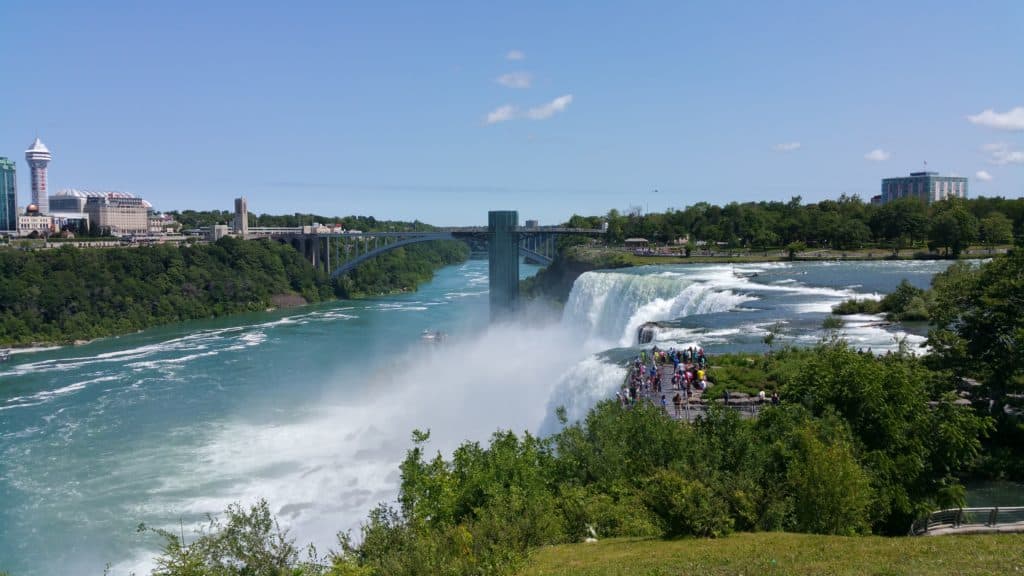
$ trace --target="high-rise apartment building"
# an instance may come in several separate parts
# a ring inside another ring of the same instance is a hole
[[[247,201],[245,197],[241,197],[234,200],[234,213],[235,211],[233,231],[244,239],[248,236],[248,216]]]
[[[16,182],[16,163],[5,157],[0,157],[0,230],[5,231],[13,231],[17,230],[18,224]]]
[[[49,212],[47,189],[47,167],[52,157],[51,153],[37,136],[32,146],[24,152],[31,171],[31,203],[37,206],[40,213],[45,214]]]
[[[898,199],[910,197],[916,198],[927,204],[954,197],[966,198],[969,180],[965,177],[941,176],[936,172],[913,172],[908,177],[886,178],[881,181],[881,195],[877,199],[877,203],[884,204]]]

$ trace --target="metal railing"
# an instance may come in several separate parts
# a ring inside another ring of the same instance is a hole
[[[978,508],[959,508],[938,510],[914,522],[910,530],[910,535],[924,535],[937,532],[942,533],[954,533],[958,531],[996,531],[1000,529],[1024,531],[1024,507],[980,507]]]

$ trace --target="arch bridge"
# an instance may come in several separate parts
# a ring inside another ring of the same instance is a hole
[[[413,244],[441,240],[458,240],[466,242],[473,248],[480,249],[486,245],[489,263],[491,319],[497,318],[513,310],[518,300],[519,262],[521,256],[542,265],[550,265],[557,251],[556,238],[562,235],[578,235],[597,236],[605,234],[603,230],[556,227],[522,227],[518,225],[518,213],[514,211],[491,211],[489,215],[487,227],[446,228],[417,232],[398,231],[376,232],[339,232],[326,228],[250,228],[248,238],[268,237],[291,244],[315,266],[327,272],[333,277],[341,276],[369,260],[401,247]]]

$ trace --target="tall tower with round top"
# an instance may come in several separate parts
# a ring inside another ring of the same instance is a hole
[[[36,205],[40,213],[45,214],[49,212],[48,206],[47,183],[47,167],[52,157],[51,153],[38,137],[37,137],[32,145],[25,153],[27,161],[30,167],[31,177],[31,203]]]

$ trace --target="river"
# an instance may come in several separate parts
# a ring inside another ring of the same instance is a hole
[[[660,266],[584,274],[576,283],[561,318],[544,307],[528,310],[520,323],[488,326],[486,261],[473,261],[443,269],[416,293],[174,325],[81,346],[18,354],[0,368],[0,569],[19,575],[100,573],[109,562],[115,575],[147,569],[158,541],[134,530],[139,523],[186,532],[230,503],[264,497],[301,544],[312,541],[325,551],[338,530],[354,529],[374,504],[394,498],[399,480],[397,468],[414,428],[431,429],[433,448],[448,452],[465,439],[484,440],[497,428],[550,432],[554,406],[565,405],[573,418],[612,392],[624,373],[617,362],[633,354],[635,329],[648,320],[666,322],[656,338],[665,345],[697,343],[712,352],[766,349],[761,339],[771,328],[780,343],[812,344],[822,337],[821,323],[832,305],[851,296],[890,292],[902,278],[924,287],[946,262],[795,263],[736,265]],[[923,343],[922,328],[883,326],[875,316],[850,318],[842,330],[852,345],[880,351]],[[422,330],[444,330],[449,339],[437,345],[420,340]],[[524,276],[537,269],[523,265]]]

